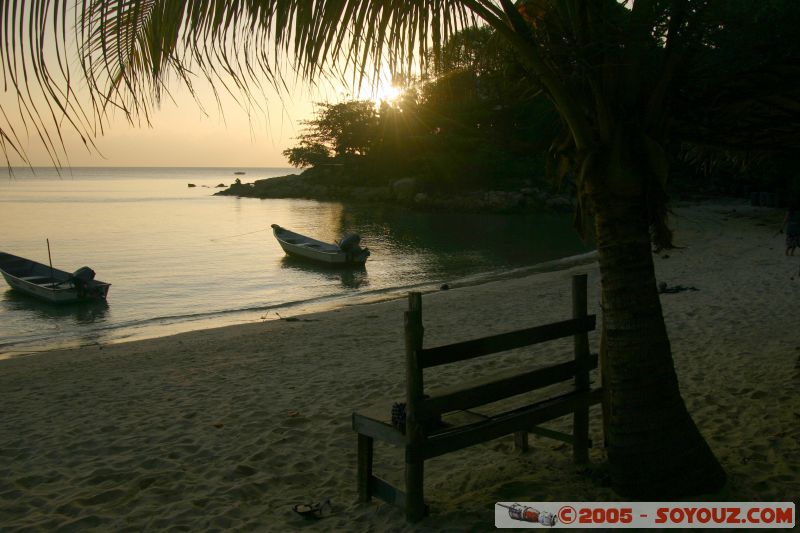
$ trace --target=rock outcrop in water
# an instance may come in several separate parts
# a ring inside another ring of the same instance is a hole
[[[366,203],[388,203],[426,210],[501,212],[535,211],[545,209],[559,211],[570,211],[575,204],[567,195],[553,194],[532,186],[509,191],[499,190],[483,190],[448,193],[422,191],[417,180],[409,177],[397,180],[386,186],[362,186],[341,184],[333,180],[326,181],[317,175],[305,173],[258,180],[251,183],[235,183],[226,189],[214,194],[259,198],[301,198],[322,201],[344,201]]]

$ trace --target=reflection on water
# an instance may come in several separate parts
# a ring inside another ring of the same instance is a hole
[[[292,257],[287,255],[282,258],[280,264],[281,268],[286,270],[287,275],[297,278],[304,276],[309,276],[335,282],[339,282],[343,288],[350,289],[354,289],[365,288],[369,286],[369,280],[366,267],[363,265],[352,265],[348,266],[340,265],[327,265],[313,262],[313,261]]]
[[[439,279],[444,281],[475,273],[529,266],[546,261],[585,252],[592,248],[592,243],[582,243],[571,226],[569,213],[500,214],[421,212],[390,206],[348,206],[341,211],[337,224],[328,227],[334,229],[331,241],[347,232],[360,233],[363,239],[362,245],[370,248],[372,254],[367,263],[373,281],[377,281],[386,269],[395,280],[395,284],[410,284]]]
[[[55,304],[43,301],[21,292],[10,289],[5,294],[3,300],[0,300],[0,310],[12,312],[27,312],[32,319],[50,319],[67,320],[67,324],[71,323],[81,325],[103,322],[109,310],[109,306],[106,300],[96,300],[81,302]]]
[[[13,333],[0,336],[0,356],[11,357],[29,352],[28,349],[16,350],[13,346],[32,337],[41,338],[49,349],[99,344],[104,341],[111,313],[108,303],[103,300],[58,304],[42,301],[19,291],[8,289],[0,300],[0,315],[8,317],[18,317],[14,322]]]

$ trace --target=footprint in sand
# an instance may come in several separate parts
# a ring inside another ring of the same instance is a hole
[[[77,499],[75,502],[83,506],[92,506],[107,503],[121,498],[126,495],[126,491],[119,489],[111,489],[89,497]]]
[[[97,528],[104,522],[100,517],[93,515],[86,516],[61,525],[58,529],[58,531],[79,531],[90,528]]]
[[[253,462],[259,462],[271,456],[271,455],[267,450],[263,450],[256,453],[249,457],[249,460]]]
[[[81,512],[81,509],[73,504],[72,502],[68,502],[59,506],[55,509],[56,513],[73,518],[78,516]]]
[[[248,477],[251,476],[258,471],[254,468],[245,464],[240,464],[235,467],[234,473],[238,476]]]
[[[31,489],[37,486],[46,481],[46,479],[42,476],[34,475],[26,476],[16,479],[14,483],[18,486],[25,489]]]

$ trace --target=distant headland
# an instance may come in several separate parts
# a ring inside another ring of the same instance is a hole
[[[222,195],[257,198],[302,198],[323,201],[345,201],[349,202],[393,204],[423,210],[438,210],[476,212],[515,212],[548,210],[567,211],[574,209],[573,200],[565,191],[548,191],[530,181],[521,181],[515,186],[495,190],[487,189],[475,189],[459,191],[431,190],[423,179],[412,177],[405,177],[380,185],[360,185],[347,183],[338,170],[315,167],[301,173],[258,180],[248,183],[238,181],[214,195]]]

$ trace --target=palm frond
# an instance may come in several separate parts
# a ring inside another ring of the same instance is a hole
[[[16,94],[17,121],[12,119],[4,102],[0,135],[6,159],[12,153],[20,154],[25,134],[16,130],[23,123],[45,145],[54,163],[61,163],[63,141],[59,135],[64,125],[78,133],[88,145],[103,128],[112,113],[122,113],[131,121],[146,121],[175,82],[192,90],[195,80],[207,80],[215,91],[225,91],[249,105],[266,84],[285,89],[287,76],[297,76],[310,81],[333,79],[359,84],[376,78],[385,67],[396,73],[426,67],[416,58],[426,58],[428,50],[437,47],[454,32],[478,21],[469,9],[457,0],[391,0],[379,3],[362,0],[193,0],[75,0],[4,0],[1,8],[0,39],[3,43],[1,67],[6,93]],[[82,102],[74,89],[85,86],[86,96]],[[491,5],[484,0],[470,0],[477,5]]]
[[[31,138],[43,146],[56,166],[64,163],[62,128],[71,128],[78,132],[85,145],[92,147],[92,139],[97,132],[96,123],[75,92],[75,80],[69,68],[68,46],[76,41],[71,30],[75,17],[71,17],[66,0],[42,0],[27,2],[7,0],[0,3],[0,41],[3,47],[0,57],[0,68],[3,80],[4,99],[0,116],[0,147],[8,165],[12,153],[25,162],[29,162],[23,146]]]

